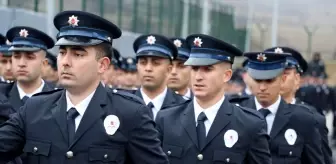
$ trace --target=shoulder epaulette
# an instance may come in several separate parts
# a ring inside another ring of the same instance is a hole
[[[317,112],[316,108],[307,104],[303,102],[299,104],[291,104],[294,105],[307,109],[310,113],[314,113]]]
[[[125,98],[136,102],[141,104],[145,105],[145,102],[139,97],[129,92],[122,90],[114,89],[110,89],[110,93],[111,92],[114,94],[119,95]]]
[[[35,97],[36,96],[49,95],[56,92],[62,91],[64,89],[57,89],[55,88],[54,90],[39,92],[41,93],[37,93],[33,95]]]
[[[240,108],[247,113],[254,115],[261,119],[265,119],[264,118],[257,110],[245,107],[244,107],[237,105],[236,106]]]

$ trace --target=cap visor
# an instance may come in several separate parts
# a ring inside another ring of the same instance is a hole
[[[136,55],[137,59],[139,57],[159,57],[163,58],[170,59],[167,55],[158,53],[152,53],[148,52],[150,53],[144,53],[138,54]]]
[[[281,68],[273,70],[257,70],[249,68],[248,68],[247,72],[253,79],[260,80],[264,80],[273,79],[280,75],[284,70],[284,68]]]
[[[56,43],[55,46],[91,46],[101,44],[103,41],[95,39],[91,39],[87,42],[82,42],[69,40],[64,38],[60,38]]]
[[[188,58],[188,59],[184,64],[184,65],[191,66],[204,66],[213,65],[218,63],[222,61],[220,61],[215,59],[203,58]]]
[[[20,51],[35,52],[41,50],[41,48],[31,47],[15,47],[13,46],[9,48],[8,51]]]

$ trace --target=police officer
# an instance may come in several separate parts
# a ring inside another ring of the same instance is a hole
[[[240,101],[230,101],[234,103],[237,103],[241,106],[252,108],[258,110],[265,118],[267,122],[267,131],[270,136],[270,147],[272,158],[272,164],[278,164],[282,163],[291,164],[303,163],[308,164],[324,163],[321,147],[321,138],[313,112],[303,106],[288,104],[280,97],[281,86],[286,78],[283,74],[284,69],[286,65],[286,58],[290,56],[290,54],[286,53],[277,54],[278,48],[275,52],[251,52],[243,54],[248,58],[247,72],[254,80],[256,84],[252,88],[252,93],[256,96],[241,99]]]
[[[231,69],[235,56],[241,56],[242,52],[238,49],[230,44],[207,35],[195,34],[187,37],[186,39],[191,48],[190,58],[184,63],[192,67],[191,76],[191,84],[194,95],[193,100],[167,110],[160,111],[156,120],[157,126],[163,146],[163,149],[168,156],[171,164],[189,163],[192,164],[232,163],[243,164],[268,164],[272,163],[269,151],[268,142],[268,137],[266,131],[266,123],[260,114],[251,109],[240,107],[230,103],[224,92],[224,85],[230,80],[232,73]]]
[[[328,135],[328,129],[326,126],[326,120],[325,116],[321,114],[313,107],[307,104],[294,96],[296,92],[300,86],[300,79],[302,74],[307,71],[308,64],[301,54],[297,50],[287,47],[274,47],[266,50],[265,51],[273,52],[277,50],[279,54],[280,53],[288,53],[292,55],[287,58],[287,64],[285,68],[284,74],[286,77],[281,89],[280,93],[282,97],[287,103],[294,104],[298,104],[307,106],[314,114],[315,118],[318,122],[318,126],[322,140],[322,151],[324,156],[324,160],[326,164],[332,164],[332,152],[329,146]]]
[[[168,160],[161,149],[160,142],[157,138],[158,134],[154,127],[154,122],[147,116],[147,107],[127,96],[103,87],[101,83],[101,76],[110,64],[112,40],[121,37],[121,30],[114,24],[98,16],[89,13],[78,11],[65,11],[55,15],[54,24],[59,31],[56,44],[59,48],[58,63],[60,82],[65,89],[42,93],[29,99],[20,111],[16,114],[0,128],[0,162],[7,161],[20,154],[22,150],[28,154],[27,164],[52,164],[67,163],[71,164],[106,163],[115,163],[122,164],[131,162],[135,164],[167,164]]]
[[[185,102],[182,96],[177,94],[173,91],[167,87],[167,78],[171,71],[172,67],[172,61],[177,55],[177,49],[173,43],[167,38],[163,36],[159,35],[151,34],[146,35],[142,35],[136,39],[133,45],[134,50],[136,54],[137,62],[137,68],[140,80],[142,84],[140,89],[133,92],[137,95],[142,98],[147,106],[152,109],[149,114],[154,120],[158,111]]]
[[[191,68],[192,67],[184,65],[184,62],[188,59],[190,51],[190,47],[189,46],[183,38],[171,38],[170,40],[172,41],[177,48],[178,49],[178,53],[177,58],[172,61],[172,70],[170,74],[169,73],[168,84],[168,88],[170,88],[176,92],[177,93],[183,96],[183,98],[187,100],[193,97],[193,95],[189,87],[190,82],[190,78]]]
[[[136,85],[137,85],[138,74],[137,72],[136,59],[132,57],[125,57],[121,59],[120,64],[120,69],[122,72],[122,76],[120,76],[118,77],[120,84],[120,88],[128,90],[136,90],[138,89]]]
[[[118,50],[114,48],[112,48],[111,51],[112,51],[111,62],[110,67],[104,73],[102,77],[102,80],[105,85],[110,88],[114,88],[118,87],[119,84],[118,79],[119,78],[121,74],[120,67],[120,61],[119,59],[121,58],[120,54]]]
[[[55,85],[56,85],[58,81],[57,66],[57,59],[55,55],[49,51],[48,50],[46,57],[47,60],[46,61],[43,68],[42,77],[44,80],[54,84]]]
[[[247,70],[247,65],[248,61],[249,60],[245,59],[242,64],[243,71],[241,75],[243,80],[245,84],[245,87],[243,91],[242,90],[242,95],[247,96],[248,96],[252,95],[251,88],[253,84],[254,83],[252,78],[248,75]]]
[[[0,91],[8,98],[11,105],[17,110],[23,105],[28,98],[37,93],[44,91],[49,91],[54,89],[54,86],[46,82],[42,78],[42,69],[43,63],[46,59],[46,51],[54,46],[54,41],[46,34],[36,29],[30,27],[20,26],[11,28],[6,35],[8,39],[11,43],[11,47],[8,50],[12,52],[12,68],[16,81],[15,83],[8,84],[0,86]]]
[[[11,59],[12,54],[9,50],[10,46],[6,44],[7,38],[4,36],[0,34],[0,65],[1,69],[0,69],[2,77],[1,76],[1,81],[3,82],[10,83],[14,81],[15,80],[12,69],[12,57]]]

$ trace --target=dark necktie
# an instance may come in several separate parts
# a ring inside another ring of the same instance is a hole
[[[149,115],[153,120],[154,118],[154,117],[153,113],[152,108],[154,108],[154,106],[152,102],[149,102],[147,105],[147,106],[149,109]]]
[[[68,112],[67,113],[67,122],[68,130],[69,142],[69,146],[72,143],[75,135],[76,130],[75,119],[79,115],[78,111],[74,108],[70,108]]]
[[[262,108],[258,110],[264,117],[265,118],[267,118],[265,117],[271,113],[269,109]],[[268,125],[266,120],[266,132],[268,129]]]
[[[267,118],[265,117],[271,113],[269,109],[261,108],[262,109],[258,110],[264,117],[265,118]]]
[[[21,100],[24,105],[25,103],[29,98],[28,96],[24,96]]]
[[[202,112],[198,115],[197,122],[197,126],[196,128],[198,140],[198,144],[200,149],[203,149],[204,145],[205,147],[206,137],[206,130],[204,122],[205,120],[206,122],[207,118],[204,112]]]

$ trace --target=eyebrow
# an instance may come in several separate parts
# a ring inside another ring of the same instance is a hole
[[[79,46],[60,46],[59,49],[61,49],[59,50],[64,49],[65,51],[66,47],[69,47],[71,50],[76,51],[80,51],[87,52],[83,47]]]

